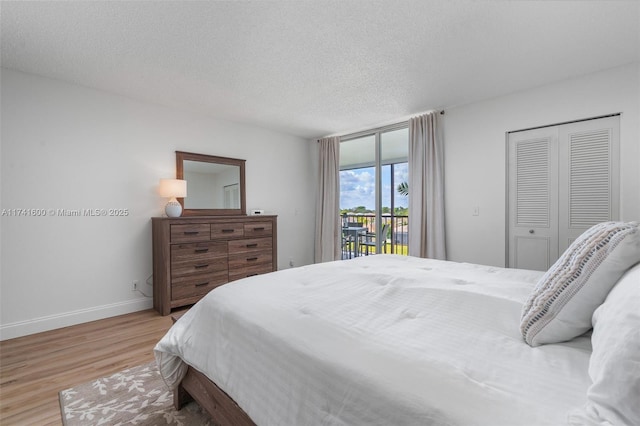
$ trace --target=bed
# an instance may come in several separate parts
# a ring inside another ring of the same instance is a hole
[[[640,259],[640,237],[635,252],[611,286],[620,294],[606,307],[615,291],[609,289],[592,314],[602,324],[563,342],[532,345],[523,340],[523,309],[548,273],[389,255],[378,255],[289,269],[237,281],[215,289],[182,316],[155,347],[155,356],[166,385],[174,389],[178,406],[189,393],[222,425],[513,425],[622,424],[640,419],[636,405],[640,394],[640,320],[636,312],[640,302],[640,265],[627,270]],[[621,360],[607,352],[619,339],[626,341]],[[616,390],[613,403],[597,395],[613,386]],[[623,372],[598,371],[601,365]],[[610,384],[611,377],[628,382]],[[606,358],[594,366],[593,359]]]

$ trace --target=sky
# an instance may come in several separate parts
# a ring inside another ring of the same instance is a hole
[[[360,206],[364,206],[368,209],[375,210],[375,171],[374,167],[368,167],[356,169],[340,171],[340,209],[347,209]],[[382,166],[382,207],[391,207],[390,166]],[[408,167],[407,163],[394,164],[394,186],[396,187],[402,182],[408,181]],[[394,188],[393,193],[395,197],[395,207],[408,207],[408,197],[400,195]]]

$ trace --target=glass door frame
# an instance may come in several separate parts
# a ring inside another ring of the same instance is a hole
[[[380,233],[382,229],[380,225],[382,222],[382,167],[381,160],[382,134],[392,131],[408,128],[409,121],[402,122],[359,132],[346,135],[340,137],[340,143],[347,142],[357,139],[369,136],[374,136],[375,141],[374,146],[375,154],[374,158],[375,184],[375,222],[376,226],[375,233],[376,253],[381,253],[381,242]],[[391,204],[394,205],[393,194]],[[409,141],[407,139],[407,150]]]

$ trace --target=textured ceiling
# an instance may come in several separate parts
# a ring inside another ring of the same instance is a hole
[[[0,2],[2,66],[121,94],[129,97],[268,128],[309,138],[358,130],[386,123],[420,112],[469,103],[640,60],[640,1],[467,1],[454,0],[376,1],[342,1],[288,1],[176,2],[172,1],[40,2]]]

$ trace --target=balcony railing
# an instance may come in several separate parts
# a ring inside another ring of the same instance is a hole
[[[404,255],[408,255],[408,225],[409,217],[402,215],[382,215],[380,229],[386,224],[389,224],[387,235],[382,236],[381,243],[383,240],[385,245],[381,246],[383,253],[388,253]],[[368,232],[374,233],[377,229],[376,222],[376,218],[374,214],[360,214],[350,213],[341,215],[342,221],[342,226],[346,227],[348,223],[357,223],[366,228]],[[375,247],[371,247],[370,253],[375,253]]]

